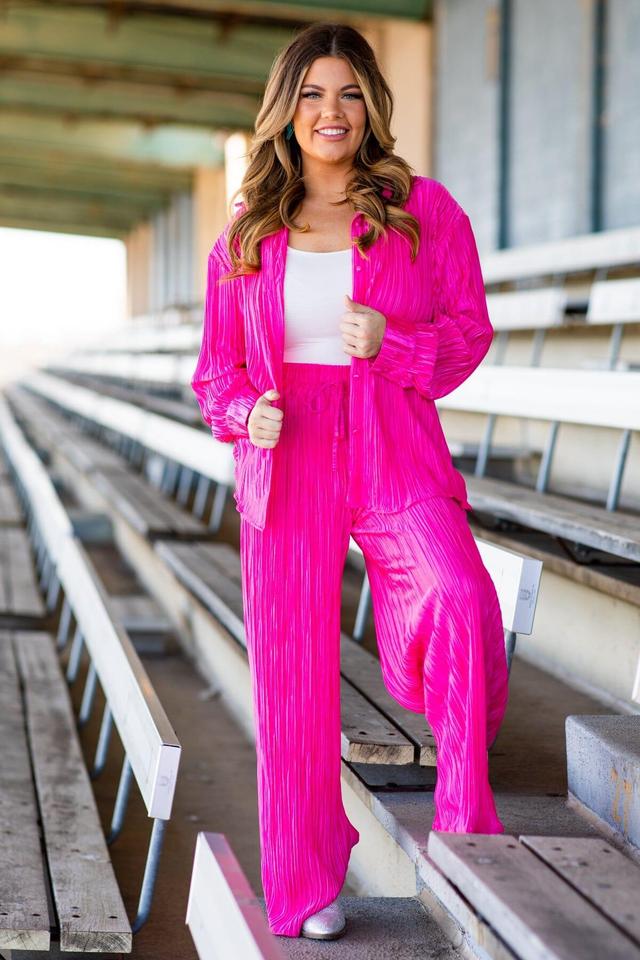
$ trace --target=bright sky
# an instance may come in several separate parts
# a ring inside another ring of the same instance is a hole
[[[50,233],[42,231],[0,228],[0,385],[27,372],[30,366],[41,364],[70,352],[77,346],[100,342],[108,334],[126,322],[126,261],[124,244],[119,240]]]

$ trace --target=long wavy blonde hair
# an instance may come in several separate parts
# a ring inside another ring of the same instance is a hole
[[[349,25],[332,22],[317,22],[302,29],[278,55],[271,68],[248,156],[248,164],[241,184],[232,199],[242,194],[246,208],[233,218],[227,229],[227,246],[232,268],[224,280],[261,270],[260,241],[285,225],[290,229],[299,229],[293,218],[305,195],[300,148],[295,138],[286,139],[285,130],[295,113],[305,73],[316,58],[326,56],[341,57],[349,63],[362,90],[367,112],[365,133],[353,162],[353,175],[345,189],[345,198],[336,204],[352,203],[355,210],[366,216],[369,230],[354,239],[363,255],[388,227],[400,231],[411,241],[412,259],[417,255],[420,237],[419,220],[403,208],[411,189],[413,170],[405,160],[393,154],[395,139],[389,130],[394,103],[392,93],[379,68],[373,50],[361,33]]]

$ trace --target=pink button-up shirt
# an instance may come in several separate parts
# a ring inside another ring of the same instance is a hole
[[[350,481],[347,505],[394,512],[419,499],[436,495],[454,496],[467,511],[471,509],[463,476],[454,468],[434,400],[451,392],[475,370],[488,351],[493,337],[476,243],[468,215],[440,181],[415,175],[405,207],[418,218],[421,228],[420,251],[412,264],[408,239],[391,229],[367,251],[367,260],[354,245],[352,256],[352,299],[383,313],[387,322],[379,353],[371,358],[351,357],[349,383],[349,435]],[[258,529],[264,529],[273,461],[279,449],[258,447],[249,440],[247,418],[259,396],[275,387],[281,397],[271,405],[280,407],[283,395],[284,311],[283,289],[289,229],[283,226],[261,241],[262,271],[218,284],[218,279],[232,268],[226,245],[227,225],[216,241],[208,257],[208,277],[201,348],[191,383],[205,421],[218,441],[234,442],[237,510]],[[352,220],[351,238],[367,231],[366,217],[358,212]]]

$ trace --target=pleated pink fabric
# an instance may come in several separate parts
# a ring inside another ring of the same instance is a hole
[[[433,730],[437,751],[434,830],[489,833],[503,832],[489,784],[487,745],[498,731],[507,702],[507,666],[500,610],[494,585],[483,564],[463,507],[454,498],[438,496],[416,501],[397,513],[349,507],[346,495],[350,482],[349,437],[349,367],[339,365],[284,363],[284,415],[265,526],[261,531],[242,517],[240,534],[245,630],[252,681],[256,743],[262,879],[269,929],[280,935],[298,937],[303,920],[332,901],[343,887],[351,849],[360,835],[347,818],[341,798],[340,635],[341,586],[350,533],[362,548],[371,585],[375,627],[383,679],[391,695],[408,709],[424,713]]]
[[[346,816],[341,800],[339,664],[341,582],[350,533],[362,548],[371,585],[375,626],[383,678],[390,693],[407,708],[425,714],[435,736],[438,762],[432,829],[461,832],[503,833],[489,782],[487,746],[498,732],[508,703],[508,673],[498,597],[469,527],[466,511],[470,510],[463,476],[454,468],[433,400],[462,384],[486,355],[492,336],[478,254],[468,216],[440,182],[415,176],[407,206],[422,223],[420,256],[412,265],[406,239],[391,230],[362,257],[354,244],[352,298],[382,311],[388,321],[380,352],[372,359],[351,358],[350,365],[285,364],[283,287],[288,231],[283,228],[261,242],[262,270],[256,275],[218,284],[230,267],[224,230],[211,251],[202,344],[192,383],[203,417],[216,439],[234,442],[246,637],[252,680],[256,742],[262,875],[269,926],[274,933],[298,937],[303,919],[330,903],[342,889],[351,849],[360,836]],[[249,439],[246,420],[258,397],[271,387],[279,390],[284,422],[276,448],[258,448]],[[367,229],[360,214],[352,221],[352,238]]]
[[[434,400],[452,391],[474,371],[489,349],[493,335],[474,235],[467,214],[444,186],[432,178],[415,176],[405,208],[419,219],[422,237],[419,255],[412,264],[408,241],[394,229],[378,239],[364,257],[353,244],[352,299],[381,311],[388,321],[379,354],[372,358],[350,358],[351,479],[347,494],[349,505],[396,511],[423,496],[453,496],[470,511],[464,477],[453,466]],[[200,352],[191,382],[205,421],[218,441],[233,441],[237,467],[235,497],[238,511],[254,526],[264,529],[274,459],[278,448],[261,448],[250,443],[246,421],[258,397],[273,387],[283,394],[284,312],[283,292],[288,230],[284,226],[261,242],[262,269],[255,275],[218,283],[230,269],[225,227],[209,255],[204,329]],[[369,227],[364,216],[357,213],[352,222],[352,241]]]

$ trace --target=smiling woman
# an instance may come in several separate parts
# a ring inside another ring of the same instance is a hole
[[[414,174],[406,161],[392,153],[391,94],[365,38],[351,27],[325,22],[303,30],[279,56],[270,74],[241,191],[245,199],[210,251],[203,341],[191,384],[216,439],[234,442],[246,645],[253,682],[263,889],[270,930],[281,935],[330,939],[343,935],[346,923],[339,897],[358,832],[346,815],[341,796],[340,633],[341,579],[350,536],[361,546],[369,574],[381,671],[389,693],[406,708],[425,714],[437,744],[438,773],[432,829],[455,832],[503,833],[488,778],[487,744],[494,740],[506,709],[508,672],[498,596],[467,522],[466,482],[453,465],[434,402],[464,381],[485,358],[492,336],[477,248],[468,216],[442,183]]]

